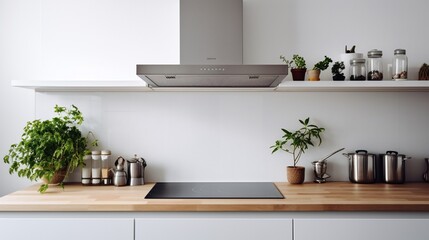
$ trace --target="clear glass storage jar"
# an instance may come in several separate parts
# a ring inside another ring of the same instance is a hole
[[[81,176],[81,181],[82,185],[91,185],[91,168],[92,164],[91,163],[92,159],[92,155],[85,155],[83,158],[83,159],[85,166],[82,166],[81,171],[82,169]]]
[[[101,184],[104,185],[110,185],[111,183],[111,177],[109,173],[110,165],[110,161],[111,151],[109,150],[102,150],[101,153]]]
[[[381,50],[373,49],[368,52],[368,61],[367,66],[368,64],[367,70],[368,68],[367,80],[383,80],[383,71],[382,56],[382,52]]]
[[[365,67],[366,60],[364,59],[354,59],[350,60],[350,80],[352,80],[357,81],[366,80],[366,65]]]
[[[101,183],[101,152],[99,151],[92,151],[92,166],[91,177],[91,181],[92,185],[97,185]]]
[[[397,80],[407,80],[408,66],[408,59],[406,55],[406,50],[404,49],[396,49],[394,52],[392,75],[392,79]]]

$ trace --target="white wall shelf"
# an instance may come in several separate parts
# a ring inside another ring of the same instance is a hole
[[[132,91],[136,92],[143,91],[152,91],[143,81],[12,81],[12,86],[17,87],[31,89],[35,90],[37,92],[102,92],[110,92],[108,91],[117,92],[123,92]]]
[[[282,92],[425,92],[429,91],[429,81],[408,80],[406,81],[390,81],[384,80],[386,81],[287,81],[282,83],[275,91]]]
[[[192,88],[188,87],[182,88],[150,88],[142,81],[12,81],[12,86],[23,88],[32,89],[38,92],[116,92],[143,92],[148,91],[171,92],[213,92],[211,91],[226,92],[236,91],[261,92],[263,91],[268,92],[272,91],[281,92],[429,92],[429,81],[407,80],[409,81],[313,81],[285,81],[276,88]]]

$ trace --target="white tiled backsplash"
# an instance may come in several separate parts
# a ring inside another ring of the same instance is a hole
[[[428,156],[429,130],[427,123],[429,95],[425,93],[398,93],[394,92],[352,93],[327,93],[219,92],[161,92],[89,93],[36,93],[36,114],[38,118],[47,118],[53,115],[52,107],[56,104],[68,106],[75,103],[85,115],[84,131],[93,130],[101,142],[101,148],[112,149],[112,161],[119,155],[129,158],[136,154],[143,156],[148,161],[147,177],[149,181],[285,181],[285,166],[292,164],[291,155],[281,152],[272,155],[269,147],[282,136],[281,128],[294,129],[300,126],[298,119],[309,117],[318,125],[326,128],[321,147],[311,148],[302,158],[300,164],[307,168],[306,181],[312,181],[312,162],[343,146],[349,152],[359,149],[365,149],[373,153],[383,153],[387,150],[395,150],[414,158],[407,163],[407,180],[420,181],[424,168],[423,159]],[[337,154],[328,160],[328,173],[333,177],[329,180],[348,180],[348,161],[342,154]],[[72,179],[79,182],[79,173]]]

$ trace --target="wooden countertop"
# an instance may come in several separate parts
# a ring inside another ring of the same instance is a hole
[[[122,212],[155,211],[189,211],[193,212],[204,211],[264,211],[268,212],[279,211],[424,211],[429,212],[429,183],[410,183],[394,185],[382,184],[354,184],[347,182],[329,182],[325,184],[307,183],[300,185],[293,185],[286,183],[275,183],[286,199],[280,199],[195,199],[191,200],[177,199],[143,199],[153,186],[153,183],[140,186],[126,187],[104,186],[83,186],[79,184],[67,184],[64,190],[58,187],[50,187],[47,193],[41,194],[37,192],[38,184],[0,198],[0,211],[117,211]]]

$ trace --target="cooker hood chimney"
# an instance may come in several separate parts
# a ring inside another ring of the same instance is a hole
[[[237,87],[241,88],[254,87],[276,87],[287,76],[287,66],[282,64],[276,65],[243,65],[243,0],[180,0],[180,65],[137,65],[137,75],[147,82],[150,87]]]

